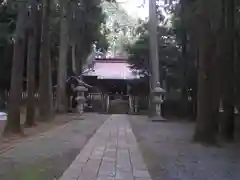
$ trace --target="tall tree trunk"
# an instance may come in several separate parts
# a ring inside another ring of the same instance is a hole
[[[238,30],[236,33],[236,50],[237,58],[235,60],[235,86],[236,90],[235,95],[236,106],[239,112],[240,108],[240,95],[239,97],[240,91],[240,33]],[[236,26],[239,26],[239,24],[237,25],[236,23]]]
[[[39,94],[40,86],[40,60],[41,52],[42,36],[41,38],[42,34],[42,23],[38,23],[41,22],[42,22],[43,16],[43,9],[42,7],[38,9],[37,18],[37,30],[36,34],[37,38],[37,47],[36,64],[36,68],[35,66],[36,74],[35,72],[36,78],[35,76],[36,80],[36,88],[38,91]],[[42,0],[38,0],[39,5],[41,2],[42,4]],[[38,108],[39,108],[39,106],[35,107]],[[38,100],[37,103],[39,103]]]
[[[61,24],[60,43],[59,55],[58,70],[58,79],[57,98],[57,111],[60,112],[66,112],[67,110],[66,84],[67,74],[67,58],[69,43],[68,31],[67,14],[67,9],[68,1],[66,0],[62,0],[60,1],[61,19]]]
[[[37,12],[38,14],[37,5],[38,5],[36,0],[32,0],[31,4],[31,10],[29,13],[29,17],[30,25],[28,33],[29,37],[28,38],[28,49],[27,68],[27,91],[28,95],[27,100],[27,114],[26,118],[25,125],[30,127],[35,125],[35,111],[36,103],[34,94],[35,94],[36,83],[35,80],[35,70],[37,54]]]
[[[11,76],[11,81],[10,94],[8,106],[8,117],[4,132],[5,134],[12,133],[20,133],[22,132],[21,128],[20,117],[20,110],[22,94],[23,71],[24,69],[24,55],[25,49],[24,51],[25,45],[25,26],[26,10],[25,3],[19,3],[18,6],[18,18],[16,28],[16,35],[14,47],[14,51],[13,58]]]
[[[230,141],[234,139],[234,70],[235,48],[235,44],[234,37],[235,39],[234,20],[234,15],[235,11],[234,0],[225,0],[223,6],[224,4],[225,10],[225,47],[224,45],[225,50],[224,59],[223,58],[222,68],[224,72],[223,81],[224,85],[223,86],[223,100],[222,98],[224,112],[220,126],[221,135],[225,140]]]
[[[43,121],[47,121],[51,119],[52,118],[53,108],[52,84],[52,80],[51,76],[52,76],[51,70],[50,49],[50,35],[49,31],[50,15],[50,0],[43,0],[43,11],[42,32],[41,46],[40,63],[40,93],[39,106],[40,120]]]
[[[182,101],[181,106],[181,112],[183,116],[187,116],[188,114],[188,86],[187,88],[188,74],[187,76],[188,65],[187,60],[188,62],[187,52],[188,54],[187,49],[188,42],[187,39],[187,30],[185,26],[186,26],[185,19],[186,13],[185,15],[186,4],[186,0],[181,0],[181,19],[183,23],[183,26],[181,30],[181,42],[182,46],[181,59],[181,63],[182,69],[181,67],[182,73],[182,81],[181,86],[182,84],[181,92],[182,98],[181,96]]]
[[[213,79],[214,81],[213,71],[215,51],[214,34],[212,33],[211,26],[210,17],[211,19],[210,11],[211,13],[211,8],[207,0],[199,0],[198,13],[198,18],[199,16],[198,23],[202,25],[198,27],[199,34],[198,39],[199,37],[199,58],[198,81],[198,101],[197,110],[198,108],[197,116],[197,120],[195,132],[194,136],[194,140],[199,142],[206,143],[215,143],[216,139],[216,119],[214,118],[215,112],[216,107],[214,106],[215,102],[213,100],[214,93],[212,89]]]

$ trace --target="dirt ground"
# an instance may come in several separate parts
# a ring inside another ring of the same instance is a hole
[[[240,145],[239,141],[233,144],[225,144],[218,147],[208,147],[192,142],[192,137],[194,130],[194,124],[186,121],[177,122],[179,121],[159,122],[149,122],[146,117],[141,116],[137,116],[131,120],[133,131],[139,143],[139,144],[153,180],[240,180]]]
[[[88,140],[103,123],[108,119],[108,115],[93,114],[89,113],[82,116],[76,115],[67,115],[64,119],[69,121],[69,122],[53,128],[47,130],[43,133],[39,133],[27,138],[21,139],[22,140],[13,144],[12,148],[5,151],[0,154],[0,180],[57,180],[72,162],[87,142]]]
[[[50,130],[59,126],[63,125],[67,123],[72,119],[67,115],[56,115],[54,119],[52,121],[48,122],[37,122],[37,126],[36,126],[29,128],[24,128],[24,122],[25,116],[23,113],[21,116],[21,122],[23,127],[24,135],[25,136],[18,136],[4,137],[3,134],[4,129],[6,121],[0,121],[0,154],[10,149],[15,143],[19,143],[21,140],[35,136],[42,133]]]

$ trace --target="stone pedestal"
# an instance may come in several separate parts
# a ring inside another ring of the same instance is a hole
[[[76,99],[78,106],[77,104],[77,109],[78,113],[83,114],[84,110],[84,105],[86,100],[84,95],[84,91],[85,93],[88,89],[85,87],[80,85],[76,87],[75,90],[77,91],[77,95]]]
[[[138,96],[135,96],[134,101],[134,113],[137,113],[138,111]]]
[[[107,95],[106,100],[106,112],[109,113],[110,99],[109,95]]]
[[[130,94],[129,97],[129,110],[132,115],[134,112],[133,102],[133,98]]]
[[[157,85],[154,90],[153,93],[153,102],[155,109],[154,113],[155,113],[153,117],[150,119],[153,121],[165,121],[166,119],[162,117],[161,106],[163,102],[163,96],[165,93],[165,91],[162,87],[161,89],[160,83],[157,83]]]

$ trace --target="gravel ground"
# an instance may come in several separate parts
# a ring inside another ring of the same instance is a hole
[[[187,122],[167,122],[163,123],[159,122],[153,122],[147,121],[147,118],[142,116],[135,116],[131,121],[133,131],[138,140],[139,144],[153,180],[240,180],[240,145],[239,143],[224,145],[219,146],[221,147],[208,147],[195,143],[191,141],[195,124]]]
[[[21,141],[21,143],[15,145],[13,149],[0,155],[0,180],[53,180],[59,178],[65,170],[72,162],[79,153],[82,148],[83,148],[87,141],[94,133],[103,123],[104,121],[108,119],[108,115],[90,114],[86,114],[84,117],[85,120],[79,120],[79,117],[71,116],[72,121],[67,124],[40,135],[32,138]]]

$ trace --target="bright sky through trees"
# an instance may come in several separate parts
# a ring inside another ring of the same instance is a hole
[[[128,14],[133,17],[138,19],[139,18],[144,19],[148,18],[149,14],[149,0],[117,0],[117,1],[122,8],[125,9]],[[160,0],[158,3],[161,5],[164,5],[164,0]],[[168,16],[165,12],[164,10],[162,11],[163,15]]]
[[[128,14],[135,18],[139,18],[144,19],[148,17],[148,14],[149,10],[148,12],[149,7],[148,9],[149,0],[116,0],[118,1],[120,6],[121,6],[126,10]]]

